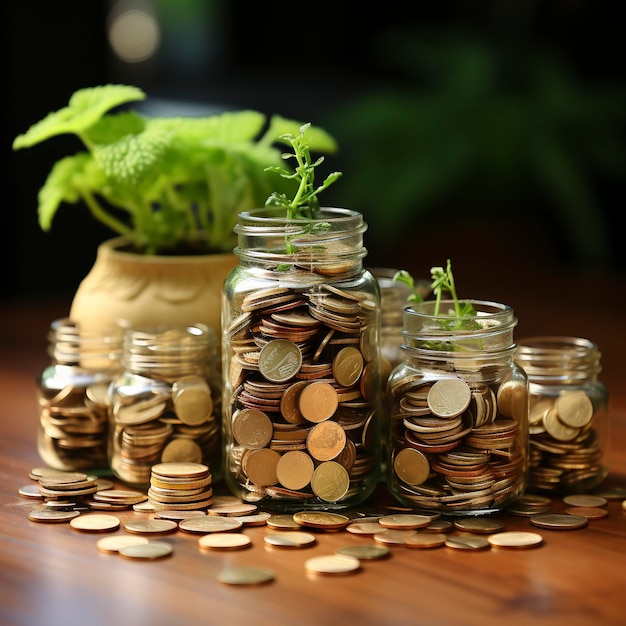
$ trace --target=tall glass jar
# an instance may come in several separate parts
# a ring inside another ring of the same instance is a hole
[[[380,384],[380,291],[375,277],[361,265],[364,257],[363,234],[367,228],[360,213],[347,209],[323,208],[317,220],[287,219],[282,209],[259,209],[240,214],[237,226],[238,246],[234,249],[240,260],[224,283],[222,313],[224,475],[229,488],[244,500],[257,502],[265,508],[274,510],[339,509],[360,503],[371,494],[378,480],[380,459],[380,414],[382,391]]]
[[[103,331],[86,331],[79,323],[67,318],[52,321],[48,335],[48,352],[52,361],[39,376],[37,382],[37,395],[41,409],[37,439],[38,454],[49,467],[65,471],[108,470],[107,446],[108,442],[108,385],[122,369],[122,329],[116,326]]]
[[[559,494],[582,493],[599,485],[609,473],[608,457],[610,428],[608,408],[608,390],[598,378],[601,368],[601,354],[597,344],[585,338],[553,336],[527,338],[519,341],[515,359],[526,372],[529,380],[530,398],[529,424],[530,444],[529,490]]]
[[[111,468],[116,476],[130,486],[146,489],[150,483],[152,465],[165,462],[186,463],[202,463],[209,467],[212,478],[221,476],[220,414],[221,410],[221,377],[219,373],[219,345],[216,333],[202,323],[189,326],[147,330],[129,329],[124,334],[123,362],[124,370],[111,384],[110,435],[109,455]]]
[[[509,306],[493,302],[470,300],[476,316],[452,317],[447,312],[455,307],[452,301],[441,301],[440,314],[435,314],[435,301],[424,301],[404,309],[404,362],[391,373],[388,383],[389,430],[387,460],[387,481],[390,491],[398,501],[408,506],[455,516],[487,514],[501,510],[520,496],[526,488],[528,465],[528,382],[524,370],[515,363],[513,333],[518,320]]]

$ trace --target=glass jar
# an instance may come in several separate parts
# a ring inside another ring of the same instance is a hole
[[[525,491],[528,468],[528,381],[523,369],[515,363],[513,333],[518,320],[509,306],[493,302],[469,300],[476,312],[475,316],[452,317],[447,313],[455,307],[453,301],[442,301],[437,315],[435,300],[418,303],[404,308],[404,362],[391,373],[387,386],[389,423],[387,462],[387,481],[390,491],[399,502],[411,507],[455,516],[487,514],[501,510],[518,498]]]
[[[43,461],[51,468],[65,471],[108,470],[107,448],[108,444],[108,388],[110,381],[122,370],[122,327],[113,327],[105,331],[89,331],[82,329],[79,323],[67,318],[52,321],[48,335],[48,352],[52,361],[37,378],[37,395],[41,409],[37,439],[38,452]]]
[[[519,342],[515,358],[517,362],[527,372],[530,393],[529,406],[530,460],[528,490],[559,494],[583,493],[599,485],[609,473],[608,453],[609,435],[608,390],[597,378],[601,370],[601,354],[597,345],[586,338],[550,336],[526,338]]]
[[[222,313],[224,475],[230,490],[246,501],[255,501],[267,509],[288,511],[302,509],[340,509],[360,503],[371,494],[378,480],[380,459],[380,414],[382,391],[380,384],[380,290],[375,277],[361,265],[364,256],[363,235],[367,227],[360,213],[345,209],[323,207],[317,220],[287,219],[282,209],[258,209],[240,214],[237,226],[238,246],[234,249],[240,260],[224,283]]]
[[[208,466],[214,479],[219,477],[221,460],[220,420],[221,402],[221,377],[219,373],[219,345],[215,331],[202,324],[194,324],[189,326],[147,330],[129,329],[124,333],[123,360],[124,371],[111,383],[111,393],[109,461],[114,474],[128,485],[137,488],[147,488],[150,483],[152,465],[165,462],[186,463],[201,463]]]

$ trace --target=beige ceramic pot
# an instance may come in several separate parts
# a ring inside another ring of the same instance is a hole
[[[219,337],[221,324],[221,290],[225,277],[238,261],[234,253],[181,256],[151,256],[122,251],[124,238],[119,237],[104,242],[99,247],[94,265],[77,289],[71,306],[70,317],[84,328],[102,329],[117,323],[139,328],[185,325],[201,322],[214,329]]]

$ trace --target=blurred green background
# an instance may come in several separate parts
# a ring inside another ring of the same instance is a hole
[[[232,0],[23,0],[2,5],[8,124],[4,125],[4,189],[2,237],[2,298],[72,295],[94,261],[97,244],[111,235],[76,206],[61,208],[49,233],[43,233],[36,222],[37,192],[55,160],[80,146],[63,137],[27,151],[11,152],[12,139],[50,111],[63,107],[74,89],[110,82],[124,82],[142,87],[148,93],[147,114],[204,114],[216,110],[252,108],[322,125],[338,139],[341,151],[322,167],[345,172],[341,180],[326,192],[325,202],[362,211],[369,226],[366,238],[369,265],[403,267],[422,277],[452,256],[456,267],[488,275],[490,265],[519,267],[546,263],[580,273],[622,273],[626,266],[621,250],[626,154],[624,135],[626,106],[621,25],[614,11],[619,4],[574,0],[413,3],[394,1],[345,7],[323,0],[310,4]]]

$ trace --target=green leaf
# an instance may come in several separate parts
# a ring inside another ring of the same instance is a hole
[[[130,86],[109,84],[102,86],[78,90],[70,98],[69,105],[55,112],[50,113],[44,118],[30,127],[25,133],[17,136],[13,143],[13,150],[32,146],[42,142],[53,136],[64,134],[76,134],[80,136],[100,120],[106,112],[118,106],[134,101],[142,100],[146,97],[144,92],[139,88]]]
[[[262,140],[269,143],[278,142],[288,145],[292,145],[288,141],[281,138],[286,135],[291,135],[295,137],[300,135],[300,129],[304,125],[300,122],[277,115],[273,115],[270,120],[270,124]],[[338,145],[335,139],[326,131],[319,127],[309,125],[303,136],[304,142],[308,144],[310,150],[314,151],[330,153],[336,153],[338,149]]]

